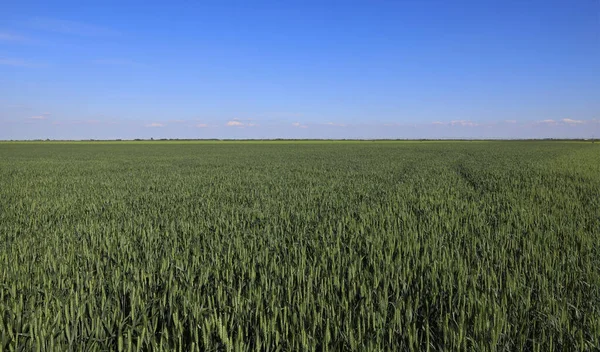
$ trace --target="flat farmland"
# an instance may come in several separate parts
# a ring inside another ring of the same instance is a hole
[[[596,351],[600,345],[600,144],[588,142],[527,141],[397,142],[393,141],[231,142],[4,142],[0,143],[0,350],[29,350],[328,351]]]

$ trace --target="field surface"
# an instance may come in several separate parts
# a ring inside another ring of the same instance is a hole
[[[0,143],[0,350],[34,350],[323,351],[554,351],[598,351],[600,341],[600,144],[577,142],[181,142]]]

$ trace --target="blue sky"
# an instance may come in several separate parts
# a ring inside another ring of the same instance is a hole
[[[193,2],[163,1],[46,1],[4,0],[0,14],[0,139],[227,138],[531,138],[550,137],[587,138],[600,135],[600,0],[554,1],[380,1],[205,1]]]

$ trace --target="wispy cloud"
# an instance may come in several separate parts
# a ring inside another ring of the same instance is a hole
[[[278,112],[273,112],[262,114],[264,117],[282,119],[302,118],[304,115],[303,113],[295,112],[289,112],[282,111]]]
[[[340,123],[328,122],[324,124],[330,126],[342,127],[346,127],[347,125],[348,124]]]
[[[28,40],[25,37],[7,32],[0,32],[0,41],[13,42],[24,42]]]
[[[50,113],[43,113],[41,114],[32,116],[27,119],[31,120],[46,120],[50,117]]]
[[[211,126],[209,125],[204,123],[201,123],[194,125],[198,128],[207,128]]]
[[[562,122],[567,124],[572,125],[584,124],[587,121],[582,120],[578,120],[567,118],[565,118],[561,120]]]
[[[126,59],[118,59],[112,58],[114,59],[100,59],[92,60],[91,63],[96,65],[115,66],[141,67],[144,67],[148,65],[146,65],[132,60]]]
[[[298,128],[308,128],[308,125],[299,123],[300,122],[296,122],[292,123],[292,126]]]
[[[120,34],[119,32],[109,28],[104,27],[81,22],[56,19],[46,18],[34,18],[26,22],[30,27],[41,30],[71,35],[96,37],[101,36],[116,36]]]
[[[545,119],[532,122],[527,126],[554,126],[558,127],[563,126],[580,126],[588,124],[594,123],[595,119],[585,120],[576,119],[568,118],[564,118],[559,120],[551,119]]]
[[[414,123],[406,123],[393,122],[389,123],[384,123],[383,126],[388,127],[416,127],[416,124]]]
[[[479,124],[475,122],[467,120],[454,120],[450,122],[451,127],[452,126],[465,126],[469,127],[478,126]]]
[[[146,127],[152,127],[150,128],[161,127],[165,127],[166,125],[167,124],[152,122],[154,123],[147,124]]]
[[[534,124],[539,125],[556,125],[557,123],[558,122],[552,119],[543,119],[545,120],[540,120],[535,122]]]
[[[482,124],[468,120],[454,120],[446,122],[440,121],[436,121],[429,123],[430,125],[439,126],[451,126],[472,127],[479,126]]]
[[[568,118],[562,118],[564,119],[557,120],[551,119],[539,120],[532,123],[530,124],[533,125],[539,125],[558,126],[571,125],[569,126],[583,125],[587,124],[592,123],[597,120],[592,119],[590,120],[584,120]]]
[[[75,119],[73,120],[57,120],[52,122],[53,125],[115,125],[120,123],[114,120],[105,120],[93,119],[83,120]]]
[[[44,64],[36,63],[27,60],[11,58],[0,58],[0,65],[11,66],[15,67],[36,68],[42,67],[46,66]]]
[[[226,123],[226,126],[231,127],[253,127],[258,126],[258,124],[251,122],[244,122],[240,119],[236,119],[238,118],[231,120]],[[247,119],[244,121],[252,121],[252,119]]]
[[[12,109],[17,109],[30,110],[30,109],[27,105],[21,104],[11,104],[7,105],[4,105],[1,107],[5,108]]]

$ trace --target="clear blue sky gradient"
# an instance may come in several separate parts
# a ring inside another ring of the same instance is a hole
[[[534,138],[549,137],[588,138],[600,134],[600,0],[530,1],[209,1],[189,2],[167,1],[28,1],[4,0],[0,14],[0,139],[218,138]]]

